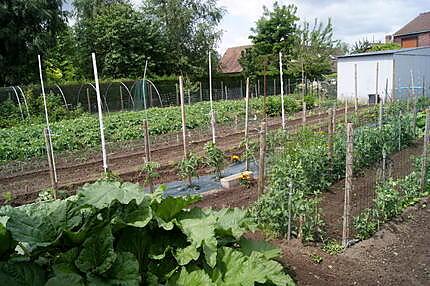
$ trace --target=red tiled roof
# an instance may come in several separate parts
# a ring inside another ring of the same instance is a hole
[[[403,27],[394,34],[394,36],[399,36],[404,35],[413,34],[426,31],[430,31],[430,11],[428,12],[422,13],[417,17]]]
[[[238,73],[242,72],[243,69],[239,62],[239,60],[241,56],[242,51],[245,51],[246,49],[251,47],[251,45],[247,45],[245,46],[241,46],[228,48],[222,58],[219,65],[219,69],[221,73]]]

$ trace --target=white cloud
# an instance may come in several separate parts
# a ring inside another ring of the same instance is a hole
[[[295,4],[298,8],[298,14],[301,20],[313,21],[315,18],[324,21],[331,17],[335,28],[335,38],[346,42],[352,44],[356,41],[364,38],[383,41],[385,35],[393,33],[419,14],[420,13],[430,10],[430,1],[414,0],[363,0],[359,1],[355,0],[296,0],[290,1],[280,0],[279,4]],[[251,28],[262,14],[262,5],[272,7],[273,1],[263,0],[219,0],[218,3],[226,8],[227,12],[221,24],[221,28],[224,32],[218,51],[223,54],[225,49],[232,46],[250,44],[248,37]]]

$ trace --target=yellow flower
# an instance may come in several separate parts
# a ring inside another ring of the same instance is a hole
[[[237,155],[232,155],[231,158],[232,161],[239,161],[240,157]]]

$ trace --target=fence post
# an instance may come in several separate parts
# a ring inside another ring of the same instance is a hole
[[[149,134],[148,123],[146,119],[143,122],[144,135],[145,151],[145,161],[147,162],[151,162],[151,154],[150,145]],[[154,186],[151,180],[149,186],[151,194],[154,190]]]
[[[224,99],[224,84],[222,80],[221,83],[221,99]]]
[[[264,193],[265,177],[265,163],[266,143],[266,125],[265,121],[263,121],[260,126],[259,139],[260,146],[259,161],[259,168],[258,189],[258,196],[259,196]]]
[[[43,135],[44,133],[46,151],[48,160],[49,171],[51,183],[51,186],[53,190],[53,195],[56,200],[57,196],[56,191],[57,187],[57,183],[55,177],[53,160],[52,159],[52,148],[51,141],[50,139],[51,135],[48,129],[49,128],[44,128]]]
[[[348,122],[347,127],[347,139],[346,162],[346,166],[345,189],[344,211],[343,216],[343,228],[342,239],[343,247],[347,247],[347,245],[350,233],[350,194],[352,190],[353,163],[353,124]]]
[[[422,191],[424,191],[425,190],[427,173],[427,159],[428,161],[427,155],[428,151],[427,150],[429,142],[429,138],[430,118],[430,109],[426,109],[426,121],[424,139],[423,151],[421,164],[421,168],[420,185]]]

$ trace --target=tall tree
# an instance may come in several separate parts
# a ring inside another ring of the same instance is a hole
[[[15,0],[13,1],[0,1],[0,85],[23,84],[29,83],[37,79],[37,53],[45,54],[50,48],[54,46],[57,38],[57,34],[64,30],[65,26],[66,13],[62,10],[63,0]]]
[[[241,60],[241,63],[244,68],[244,72],[249,75],[255,75],[260,73],[266,68],[271,72],[277,71],[277,54],[282,51],[284,55],[291,57],[294,46],[297,42],[297,22],[299,19],[296,14],[298,9],[293,5],[279,5],[278,2],[275,2],[271,11],[265,5],[263,8],[263,15],[256,23],[256,27],[251,29],[252,34],[249,37],[254,45],[246,51]]]
[[[217,43],[221,37],[221,31],[217,28],[224,14],[224,9],[217,5],[217,0],[145,0],[143,7],[144,14],[158,25],[165,36],[166,42],[166,54],[167,68],[164,72],[170,74],[183,73],[193,75],[199,75],[206,72],[207,55],[208,51],[214,51]]]
[[[108,5],[103,5],[99,7],[96,14],[86,18],[81,18],[77,24],[76,28],[77,40],[79,44],[79,52],[81,56],[80,67],[86,77],[91,77],[91,71],[90,52],[96,52],[101,76],[106,78],[137,77],[143,76],[146,59],[152,66],[151,70],[162,71],[164,67],[165,49],[164,47],[166,42],[156,26],[140,12],[135,10],[126,0],[124,3],[116,3]]]
[[[293,51],[294,57],[295,58],[290,64],[290,74],[297,77],[303,71],[305,76],[312,79],[319,78],[324,74],[330,73],[332,70],[332,61],[331,56],[337,53],[339,49],[342,49],[342,45],[340,41],[333,39],[333,26],[330,18],[326,25],[316,19],[315,18],[313,25],[306,21],[298,28],[299,42],[295,47]]]

